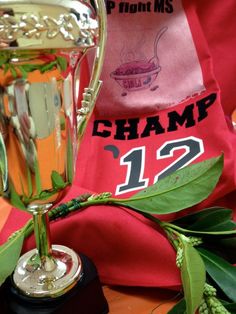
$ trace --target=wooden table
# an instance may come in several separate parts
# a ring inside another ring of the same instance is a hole
[[[156,288],[150,288],[128,287],[122,287],[104,286],[103,290],[109,305],[110,314],[167,314],[169,310],[173,307],[177,300],[180,295],[176,292],[166,291]]]

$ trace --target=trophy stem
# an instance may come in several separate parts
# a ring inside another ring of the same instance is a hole
[[[52,255],[51,239],[49,225],[48,210],[48,206],[44,205],[41,210],[37,209],[35,212],[34,210],[33,215],[34,229],[36,245],[38,253],[41,263],[41,267],[46,271],[52,271],[56,266],[54,259]]]
[[[36,297],[40,298],[45,297],[57,297],[62,295],[73,288],[80,280],[83,274],[81,259],[72,249],[59,245],[51,245],[48,211],[52,204],[46,204],[44,205],[31,205],[28,209],[33,215],[34,228],[36,244],[37,249],[34,249],[24,254],[20,259],[13,275],[13,279],[16,286],[20,289],[22,293],[32,297]]]

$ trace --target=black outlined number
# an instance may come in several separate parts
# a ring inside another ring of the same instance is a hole
[[[120,165],[125,165],[128,167],[125,184],[122,184],[118,185],[116,189],[116,195],[144,188],[148,186],[148,183],[149,179],[147,179],[143,178],[144,169],[145,163],[145,148],[144,146],[142,147],[138,147],[131,150],[123,156],[122,156],[120,161]]]
[[[165,143],[157,150],[157,154],[156,156],[157,160],[163,159],[164,158],[173,157],[175,151],[181,149],[185,149],[185,152],[177,159],[167,167],[155,176],[154,183],[161,179],[177,170],[182,168],[188,165],[189,164],[201,155],[204,151],[203,142],[201,139],[191,136],[190,137],[184,138],[177,140],[173,140]]]
[[[185,167],[197,158],[204,153],[204,148],[203,141],[200,139],[192,136],[184,138],[170,141],[164,143],[156,152],[156,159],[158,160],[171,157],[174,157],[174,152],[181,149],[185,150],[183,154],[168,166],[156,175],[155,175],[153,183],[155,183],[159,180],[179,169]],[[125,183],[117,185],[116,192],[115,194],[117,195],[133,191],[142,189],[148,186],[149,182],[149,178],[144,178],[144,174],[146,154],[145,146],[133,148],[120,158],[120,165],[123,166],[123,165],[127,166],[127,170]]]

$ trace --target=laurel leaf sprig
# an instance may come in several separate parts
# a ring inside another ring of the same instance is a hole
[[[39,56],[38,60],[43,62],[31,63],[30,60],[29,56],[25,56],[21,55],[21,58],[25,57],[25,58],[29,57],[29,62],[19,63],[21,62],[17,63],[12,61],[12,54],[10,53],[7,54],[6,52],[2,53],[0,51],[0,69],[2,69],[5,75],[9,70],[14,79],[20,78],[27,79],[28,75],[33,72],[38,70],[41,74],[45,73],[46,72],[51,71],[54,69],[58,69],[60,73],[66,71],[68,65],[68,61],[66,57],[62,56],[56,56],[52,51],[51,55],[47,55],[47,59],[46,60],[44,56]]]
[[[122,199],[113,198],[109,192],[91,195],[86,194],[60,205],[49,212],[50,220],[60,219],[75,211],[79,211],[91,206],[99,210],[99,205],[105,205],[122,206],[142,215],[162,228],[170,242],[176,251],[176,264],[180,270],[183,287],[183,299],[173,307],[169,314],[180,313],[194,314],[197,309],[202,313],[218,313],[219,308],[224,313],[235,313],[230,311],[235,308],[236,284],[236,268],[226,259],[218,254],[222,248],[222,256],[228,240],[236,246],[236,235],[235,224],[232,219],[232,210],[218,207],[211,207],[189,215],[174,221],[163,221],[156,217],[155,214],[165,214],[182,210],[198,203],[209,195],[214,188],[221,174],[223,166],[223,157],[219,156],[184,168],[175,173],[127,199]],[[13,271],[21,251],[23,240],[33,232],[33,224],[31,219],[26,225],[10,237],[7,242],[0,247],[0,263],[2,267],[0,273],[0,284],[4,281]],[[214,284],[215,294],[210,296],[205,293],[209,278]],[[221,245],[216,254],[214,246],[211,251],[211,238],[217,239]],[[55,174],[53,180],[60,183]],[[218,290],[223,298],[217,298]]]

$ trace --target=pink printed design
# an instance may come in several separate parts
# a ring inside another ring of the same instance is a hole
[[[158,43],[163,34],[167,31],[167,27],[163,27],[158,33],[155,40],[154,47],[154,54],[152,58],[148,61],[144,60],[133,60],[122,64],[114,71],[110,75],[122,88],[125,91],[121,94],[124,96],[129,92],[137,91],[150,88],[151,92],[157,89],[159,85],[152,86],[156,80],[159,72],[161,71],[161,67],[159,63],[159,59],[157,53],[157,49]]]

